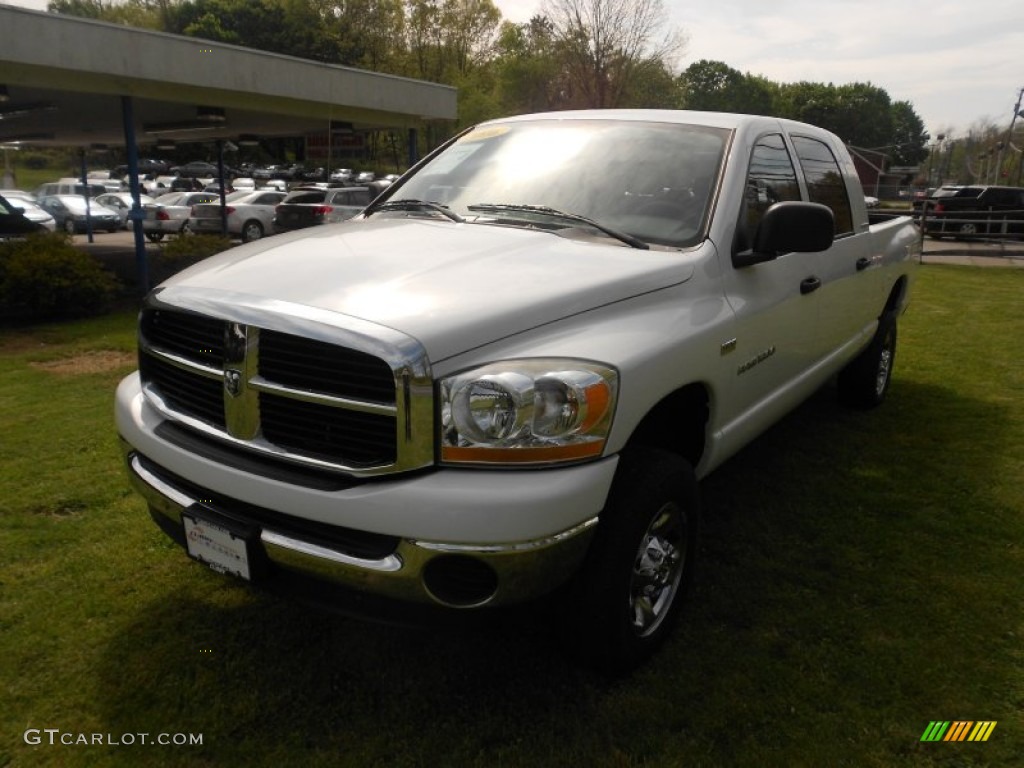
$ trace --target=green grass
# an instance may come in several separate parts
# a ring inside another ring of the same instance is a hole
[[[633,677],[611,683],[566,661],[536,624],[467,632],[398,629],[362,623],[285,604],[190,562],[159,533],[127,485],[118,459],[111,416],[113,388],[131,364],[134,316],[129,312],[77,324],[6,331],[0,337],[0,650],[3,690],[0,766],[856,766],[1017,766],[1024,751],[1024,523],[1024,315],[1021,271],[930,266],[922,268],[910,311],[901,323],[896,378],[886,405],[868,413],[841,410],[826,389],[706,480],[707,515],[698,585],[683,622],[663,652]],[[71,734],[202,733],[203,746],[28,746],[22,739],[26,728],[58,728]],[[920,743],[930,720],[998,720],[988,743]]]

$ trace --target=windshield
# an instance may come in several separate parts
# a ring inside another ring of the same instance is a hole
[[[677,247],[693,245],[700,241],[728,137],[727,130],[683,124],[571,119],[485,125],[466,134],[407,181],[394,197],[440,203],[469,221],[503,223],[533,219],[528,211],[514,210],[516,206],[544,207],[581,216],[651,243]],[[573,223],[545,221],[545,225],[567,227]]]

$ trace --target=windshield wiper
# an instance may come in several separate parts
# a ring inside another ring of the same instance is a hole
[[[467,210],[475,212],[522,212],[543,215],[562,219],[567,221],[586,225],[614,238],[634,248],[646,250],[650,248],[649,244],[630,234],[614,229],[582,215],[566,212],[546,206],[522,204],[498,204],[483,203],[467,206]]]
[[[365,212],[366,217],[379,211],[426,211],[438,213],[453,221],[461,223],[465,221],[462,217],[439,203],[414,199],[399,199],[386,201]]]

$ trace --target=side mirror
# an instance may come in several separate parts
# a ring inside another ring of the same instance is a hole
[[[733,253],[732,260],[734,267],[743,268],[775,259],[780,254],[792,252],[817,252],[827,250],[833,244],[835,229],[834,216],[830,208],[821,204],[799,201],[786,201],[777,203],[769,207],[762,218],[754,237],[753,247],[749,250]]]

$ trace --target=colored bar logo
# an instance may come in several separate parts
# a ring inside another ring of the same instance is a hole
[[[947,742],[980,741],[988,741],[998,721],[931,721],[921,737],[920,742],[934,742],[943,741]]]

